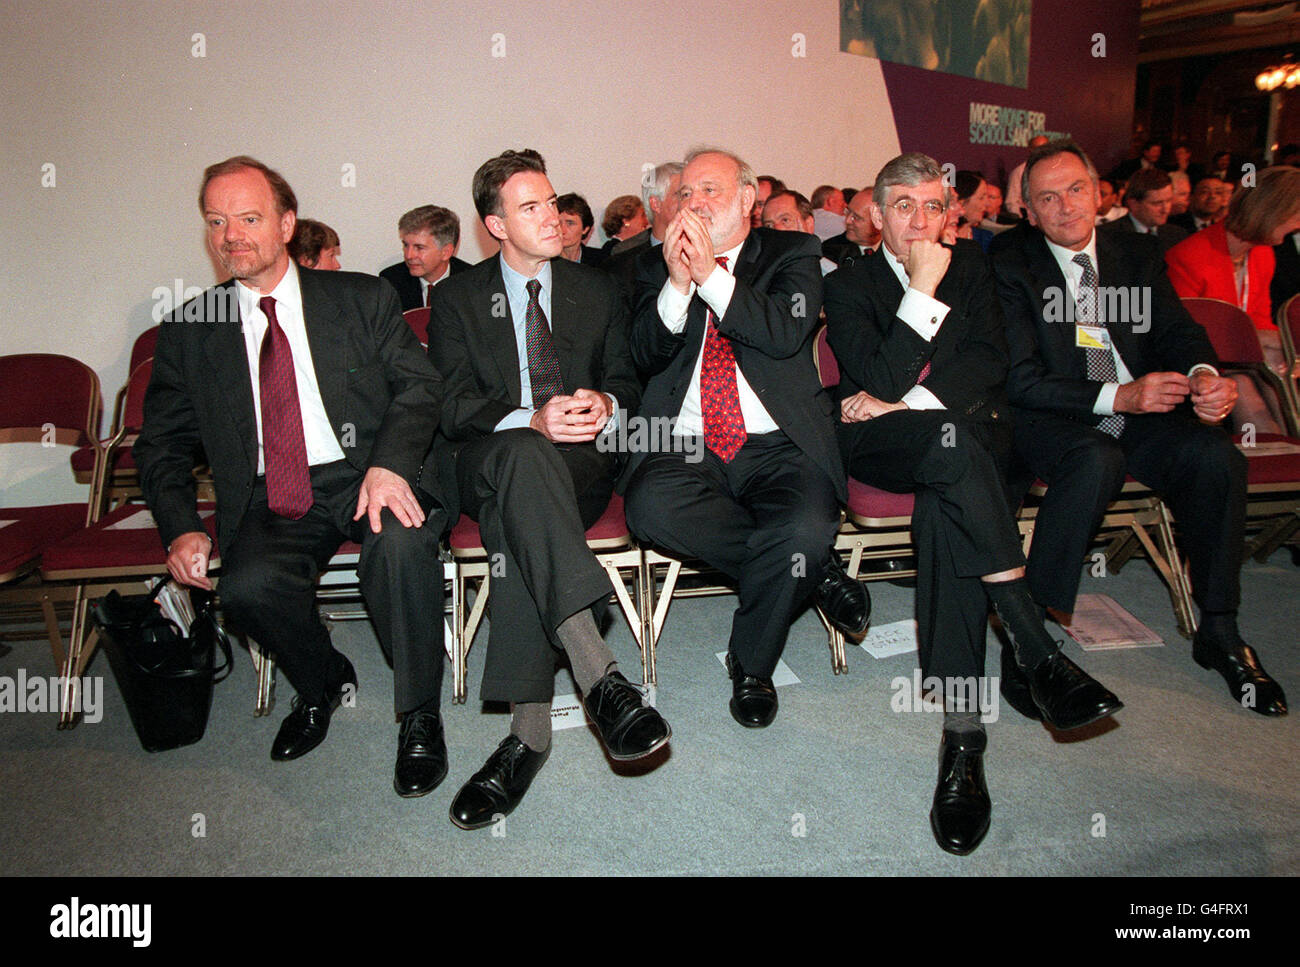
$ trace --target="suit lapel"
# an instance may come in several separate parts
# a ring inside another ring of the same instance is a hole
[[[1110,302],[1104,297],[1105,290],[1129,286],[1130,276],[1120,245],[1100,235],[1097,240],[1098,278],[1102,291],[1101,301],[1104,307]],[[1131,373],[1136,371],[1135,365],[1140,354],[1134,339],[1132,320],[1108,320],[1108,330],[1120,356]]]
[[[1076,345],[1074,325],[1063,322],[1048,322],[1047,294],[1051,289],[1061,292],[1066,300],[1071,299],[1069,286],[1043,235],[1036,232],[1026,245],[1031,289],[1035,299],[1037,316],[1036,327],[1040,340],[1052,340],[1055,344],[1053,355],[1063,355],[1070,360],[1070,375],[1079,378],[1086,378],[1086,356],[1083,350]],[[1068,318],[1073,318],[1074,306],[1070,305]]]
[[[520,361],[517,346],[513,318],[500,266],[500,256],[491,257],[488,285],[480,290],[481,297],[476,306],[478,333],[484,344],[484,356],[496,367],[501,384],[505,386],[511,402],[521,407]],[[466,338],[472,349],[473,340]]]
[[[319,390],[331,427],[341,427],[345,421],[346,387],[350,363],[345,322],[340,315],[337,304],[330,298],[312,270],[299,268],[298,272],[305,328]]]
[[[552,282],[550,328],[560,367],[563,387],[566,393],[571,393],[579,387],[574,371],[576,341],[584,321],[594,319],[594,313],[585,309],[586,288],[575,284],[573,266],[561,257],[551,260]]]
[[[258,440],[253,393],[234,280],[208,291],[217,297],[206,301],[205,309],[212,308],[214,312],[206,314],[202,324],[208,329],[203,345],[213,373],[212,392],[220,394],[225,402],[219,409],[229,414],[244,450],[244,455],[252,473],[256,473]],[[233,320],[227,319],[226,308],[230,309]]]

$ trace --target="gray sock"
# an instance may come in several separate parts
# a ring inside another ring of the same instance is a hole
[[[527,703],[513,703],[512,711],[511,733],[521,740],[525,745],[536,752],[546,751],[551,741],[551,707],[549,703],[541,702],[529,702]]]
[[[576,683],[581,693],[585,695],[595,683],[607,674],[617,669],[617,664],[611,651],[601,636],[590,609],[584,609],[570,617],[560,624],[556,632],[569,659]]]

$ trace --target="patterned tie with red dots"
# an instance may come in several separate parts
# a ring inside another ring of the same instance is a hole
[[[706,446],[724,462],[731,462],[748,438],[738,395],[736,359],[730,340],[718,331],[714,314],[710,309],[707,318],[707,332],[703,353],[700,380],[702,421]],[[725,270],[727,266],[727,257],[723,256],[715,260]]]

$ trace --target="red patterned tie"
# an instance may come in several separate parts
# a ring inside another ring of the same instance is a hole
[[[724,462],[731,462],[748,438],[738,395],[735,356],[729,339],[721,334],[717,327],[714,313],[710,310],[707,316],[707,331],[703,354],[700,381],[702,419],[706,446]],[[727,256],[716,258],[717,263],[725,270],[727,266]]]
[[[931,362],[927,361],[920,372],[917,379],[917,385],[922,384],[931,372]]]
[[[292,352],[287,337],[277,322],[274,298],[266,296],[259,299],[259,306],[266,315],[269,324],[260,349],[259,376],[265,472],[269,510],[281,516],[297,521],[314,505],[305,444],[304,428],[297,389]]]

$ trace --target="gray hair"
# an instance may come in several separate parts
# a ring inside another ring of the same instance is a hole
[[[720,154],[734,161],[738,167],[738,180],[741,187],[747,185],[757,190],[757,177],[753,169],[737,155],[727,150],[714,147],[694,147],[687,153],[684,163],[687,165],[703,154]]]
[[[646,216],[650,223],[654,223],[654,214],[649,203],[651,199],[663,200],[667,193],[668,187],[674,177],[679,175],[685,165],[681,162],[666,162],[654,168],[650,179],[643,183],[641,194]]]
[[[943,179],[943,172],[935,159],[920,152],[904,153],[887,162],[878,175],[872,190],[872,201],[881,207],[887,203],[887,189],[897,186],[915,187],[920,184]],[[945,201],[951,201],[951,187],[945,183]]]
[[[1086,153],[1071,139],[1065,138],[1052,141],[1031,150],[1025,164],[1021,179],[1021,193],[1027,208],[1029,197],[1029,175],[1034,166],[1041,162],[1062,154],[1072,154],[1081,160],[1095,186],[1101,180],[1094,165]]]

